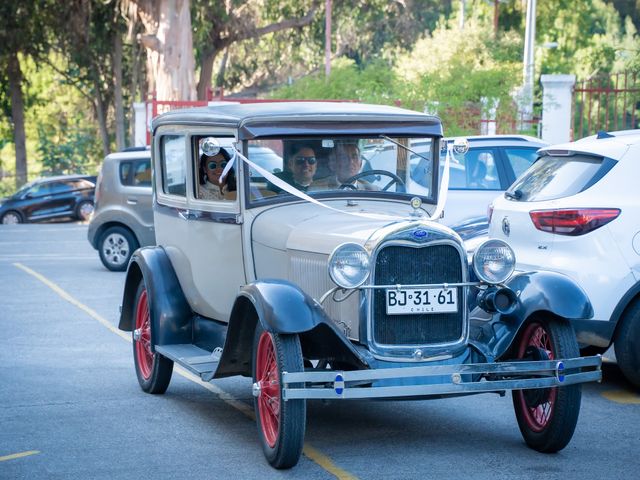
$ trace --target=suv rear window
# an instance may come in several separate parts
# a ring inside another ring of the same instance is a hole
[[[521,201],[540,201],[557,199],[577,194],[592,185],[600,176],[599,172],[603,163],[603,158],[585,155],[559,156],[548,155],[542,157],[531,166],[511,187],[505,194],[509,198]]]

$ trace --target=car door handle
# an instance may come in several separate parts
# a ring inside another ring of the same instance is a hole
[[[136,205],[138,203],[138,199],[134,197],[128,197],[127,200],[127,204],[134,205]]]

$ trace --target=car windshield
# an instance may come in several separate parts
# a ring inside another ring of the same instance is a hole
[[[247,169],[250,188],[250,201],[259,203],[265,200],[292,200],[300,191],[313,196],[358,195],[420,195],[429,202],[435,203],[433,183],[434,138],[385,137],[381,138],[339,137],[311,137],[303,138],[261,139],[248,141],[248,158],[251,163]]]
[[[599,157],[583,155],[561,156],[547,155],[542,157],[531,166],[511,187],[505,194],[509,199],[521,201],[540,201],[557,199],[573,195],[582,191],[589,186],[601,167],[603,159]]]

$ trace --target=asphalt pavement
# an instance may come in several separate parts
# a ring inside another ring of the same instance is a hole
[[[210,478],[399,479],[526,479],[537,478],[566,480],[638,478],[640,467],[640,397],[623,379],[614,362],[605,362],[603,383],[585,385],[579,421],[572,441],[561,453],[546,455],[527,449],[518,430],[510,398],[491,394],[425,401],[385,401],[309,402],[305,450],[299,465],[288,471],[275,471],[263,459],[252,414],[251,380],[236,377],[205,384],[182,371],[175,371],[166,395],[149,395],[141,391],[136,380],[129,335],[116,329],[125,274],[106,271],[86,239],[86,224],[0,225],[0,479],[206,479]]]

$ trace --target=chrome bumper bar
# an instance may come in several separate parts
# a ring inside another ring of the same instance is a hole
[[[601,380],[602,376],[601,368],[602,358],[598,356],[556,360],[532,361],[517,361],[475,364],[425,366],[347,371],[331,371],[283,372],[282,377],[284,385],[282,390],[283,400],[300,399],[348,399],[413,397],[448,394],[498,392],[509,390],[547,388]],[[380,380],[386,380],[433,377],[434,376],[450,376],[450,381],[445,383],[386,386],[377,387],[368,385],[361,385]],[[466,381],[462,375],[482,375],[478,381]],[[293,384],[303,384],[304,386],[290,386]],[[582,368],[589,368],[581,372]]]

